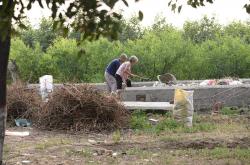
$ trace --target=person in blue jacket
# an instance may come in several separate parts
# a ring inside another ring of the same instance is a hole
[[[116,92],[117,88],[117,84],[115,76],[116,73],[121,64],[125,62],[128,58],[126,54],[122,53],[124,54],[121,54],[119,58],[117,59],[112,60],[108,65],[105,71],[104,78],[105,76],[105,80],[107,84],[108,90],[110,92]]]

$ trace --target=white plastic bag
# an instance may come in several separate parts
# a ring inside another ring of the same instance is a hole
[[[168,86],[164,83],[162,83],[158,81],[156,81],[155,83],[154,81],[153,87],[165,87]]]
[[[203,81],[198,85],[203,86],[216,85],[217,81],[216,83],[216,80],[205,80]]]
[[[45,75],[39,78],[40,89],[40,93],[41,95],[43,100],[46,101],[49,93],[51,93],[53,90],[53,79],[52,75]]]
[[[174,102],[174,108],[173,115],[176,120],[180,122],[185,123],[183,124],[189,127],[192,127],[193,114],[194,110],[193,103],[193,92],[195,91],[188,91],[180,89],[176,89],[175,91]]]
[[[229,85],[242,85],[243,83],[241,81],[237,80],[232,80],[234,81],[229,82]]]

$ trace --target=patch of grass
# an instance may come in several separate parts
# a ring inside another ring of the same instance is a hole
[[[82,156],[88,158],[90,158],[92,156],[92,152],[88,149],[87,148],[85,149],[77,150],[73,149],[69,149],[65,151],[66,155],[69,156]]]
[[[195,123],[194,122],[193,127],[183,127],[182,131],[185,133],[189,133],[202,132],[209,132],[216,129],[217,128],[215,124],[211,123]]]
[[[169,111],[165,113],[165,117],[172,118],[173,115],[171,111]]]
[[[114,133],[113,131],[112,138],[115,143],[119,143],[121,139],[121,135],[120,130],[116,130]]]
[[[71,142],[69,140],[65,139],[51,138],[53,139],[48,139],[45,141],[38,143],[35,145],[35,149],[44,150],[51,147],[63,145],[70,144]]]
[[[232,107],[231,108],[229,107],[225,107],[221,109],[220,112],[221,114],[226,115],[235,115],[240,114],[240,109]]]
[[[5,143],[3,149],[4,153],[9,153],[10,151],[10,147],[6,144]]]
[[[132,129],[141,130],[149,129],[151,126],[150,122],[149,122],[147,117],[145,113],[141,111],[134,111],[131,118],[130,123],[130,125]]]
[[[160,140],[164,142],[177,142],[181,140],[183,138],[179,136],[162,136],[161,138],[160,136]]]
[[[132,148],[128,150],[125,152],[129,155],[137,155],[141,153],[141,149],[137,148]]]
[[[109,165],[118,165],[119,164],[119,160],[115,158],[111,157],[106,157],[106,158],[105,162]],[[105,163],[102,162],[99,163],[100,165]]]
[[[24,142],[17,144],[16,147],[21,149],[30,148],[28,147],[35,145],[31,142]]]
[[[145,112],[139,111],[137,111],[132,114],[132,116],[130,124],[132,129],[136,130],[137,133],[145,132],[159,135],[161,132],[178,133],[185,133],[204,132],[209,132],[215,129],[216,129],[216,124],[212,122],[202,122],[201,118],[197,117],[195,114],[194,119],[193,127],[190,128],[183,125],[182,123],[178,122],[172,118],[170,114],[162,115],[161,118],[158,123],[154,124],[150,123],[147,116]]]
[[[160,121],[157,125],[153,127],[154,131],[158,134],[163,131],[174,131],[178,129],[179,128],[183,127],[182,124],[179,123],[175,120],[171,118],[165,118],[164,120]]]
[[[137,157],[138,158],[143,159],[152,157],[153,152],[147,150],[143,150],[139,148],[132,148],[128,150],[127,151],[127,155],[131,155],[130,156],[132,155]]]
[[[219,159],[226,158],[232,158],[242,160],[246,160],[250,161],[250,149],[246,149],[236,148],[232,149],[226,148],[215,148],[211,150],[207,149],[202,149],[201,152],[198,153],[201,155],[207,157]]]
[[[3,151],[3,157],[6,158],[8,154],[9,154],[11,149],[10,148],[7,144],[4,144]]]
[[[189,155],[193,157],[203,158],[210,159],[233,159],[240,160],[246,162],[250,162],[250,149],[234,148],[233,149],[229,148],[221,147],[216,147],[218,148],[210,149],[200,149],[196,150],[192,149],[184,150],[176,150],[175,153],[179,153],[176,155]]]
[[[9,145],[5,143],[3,149],[3,158],[6,162],[4,163],[8,164],[7,161],[11,159],[16,157],[20,157],[22,152],[19,150],[15,150],[15,146],[9,146]]]

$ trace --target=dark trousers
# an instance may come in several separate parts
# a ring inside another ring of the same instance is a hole
[[[132,84],[130,79],[127,79],[126,82],[126,86],[128,87],[132,87]]]
[[[121,76],[117,74],[116,73],[115,77],[117,85],[117,89],[122,89],[122,83],[123,81]],[[132,86],[131,81],[132,80],[127,79],[126,81],[126,85],[127,87],[131,87]]]

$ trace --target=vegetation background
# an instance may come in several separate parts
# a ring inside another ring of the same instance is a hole
[[[104,82],[103,74],[106,66],[113,59],[118,57],[120,53],[125,53],[129,55],[136,55],[139,59],[139,64],[133,68],[134,72],[145,77],[155,80],[157,75],[168,72],[172,73],[179,79],[198,79],[219,78],[229,76],[234,76],[244,78],[250,77],[250,22],[234,22],[225,26],[219,24],[215,18],[211,18],[205,17],[198,21],[190,22],[186,22],[182,29],[175,28],[163,18],[159,16],[155,18],[155,23],[150,27],[144,27],[140,26],[140,21],[135,17],[120,23],[120,34],[118,40],[113,40],[102,37],[98,40],[94,41],[85,41],[79,44],[78,42],[80,35],[72,30],[66,39],[58,32],[53,32],[52,20],[42,19],[39,27],[35,29],[28,24],[28,29],[24,30],[20,30],[20,35],[12,39],[10,58],[15,60],[19,68],[19,73],[22,80],[31,83],[37,83],[40,76],[47,74],[52,74],[56,82]]]

